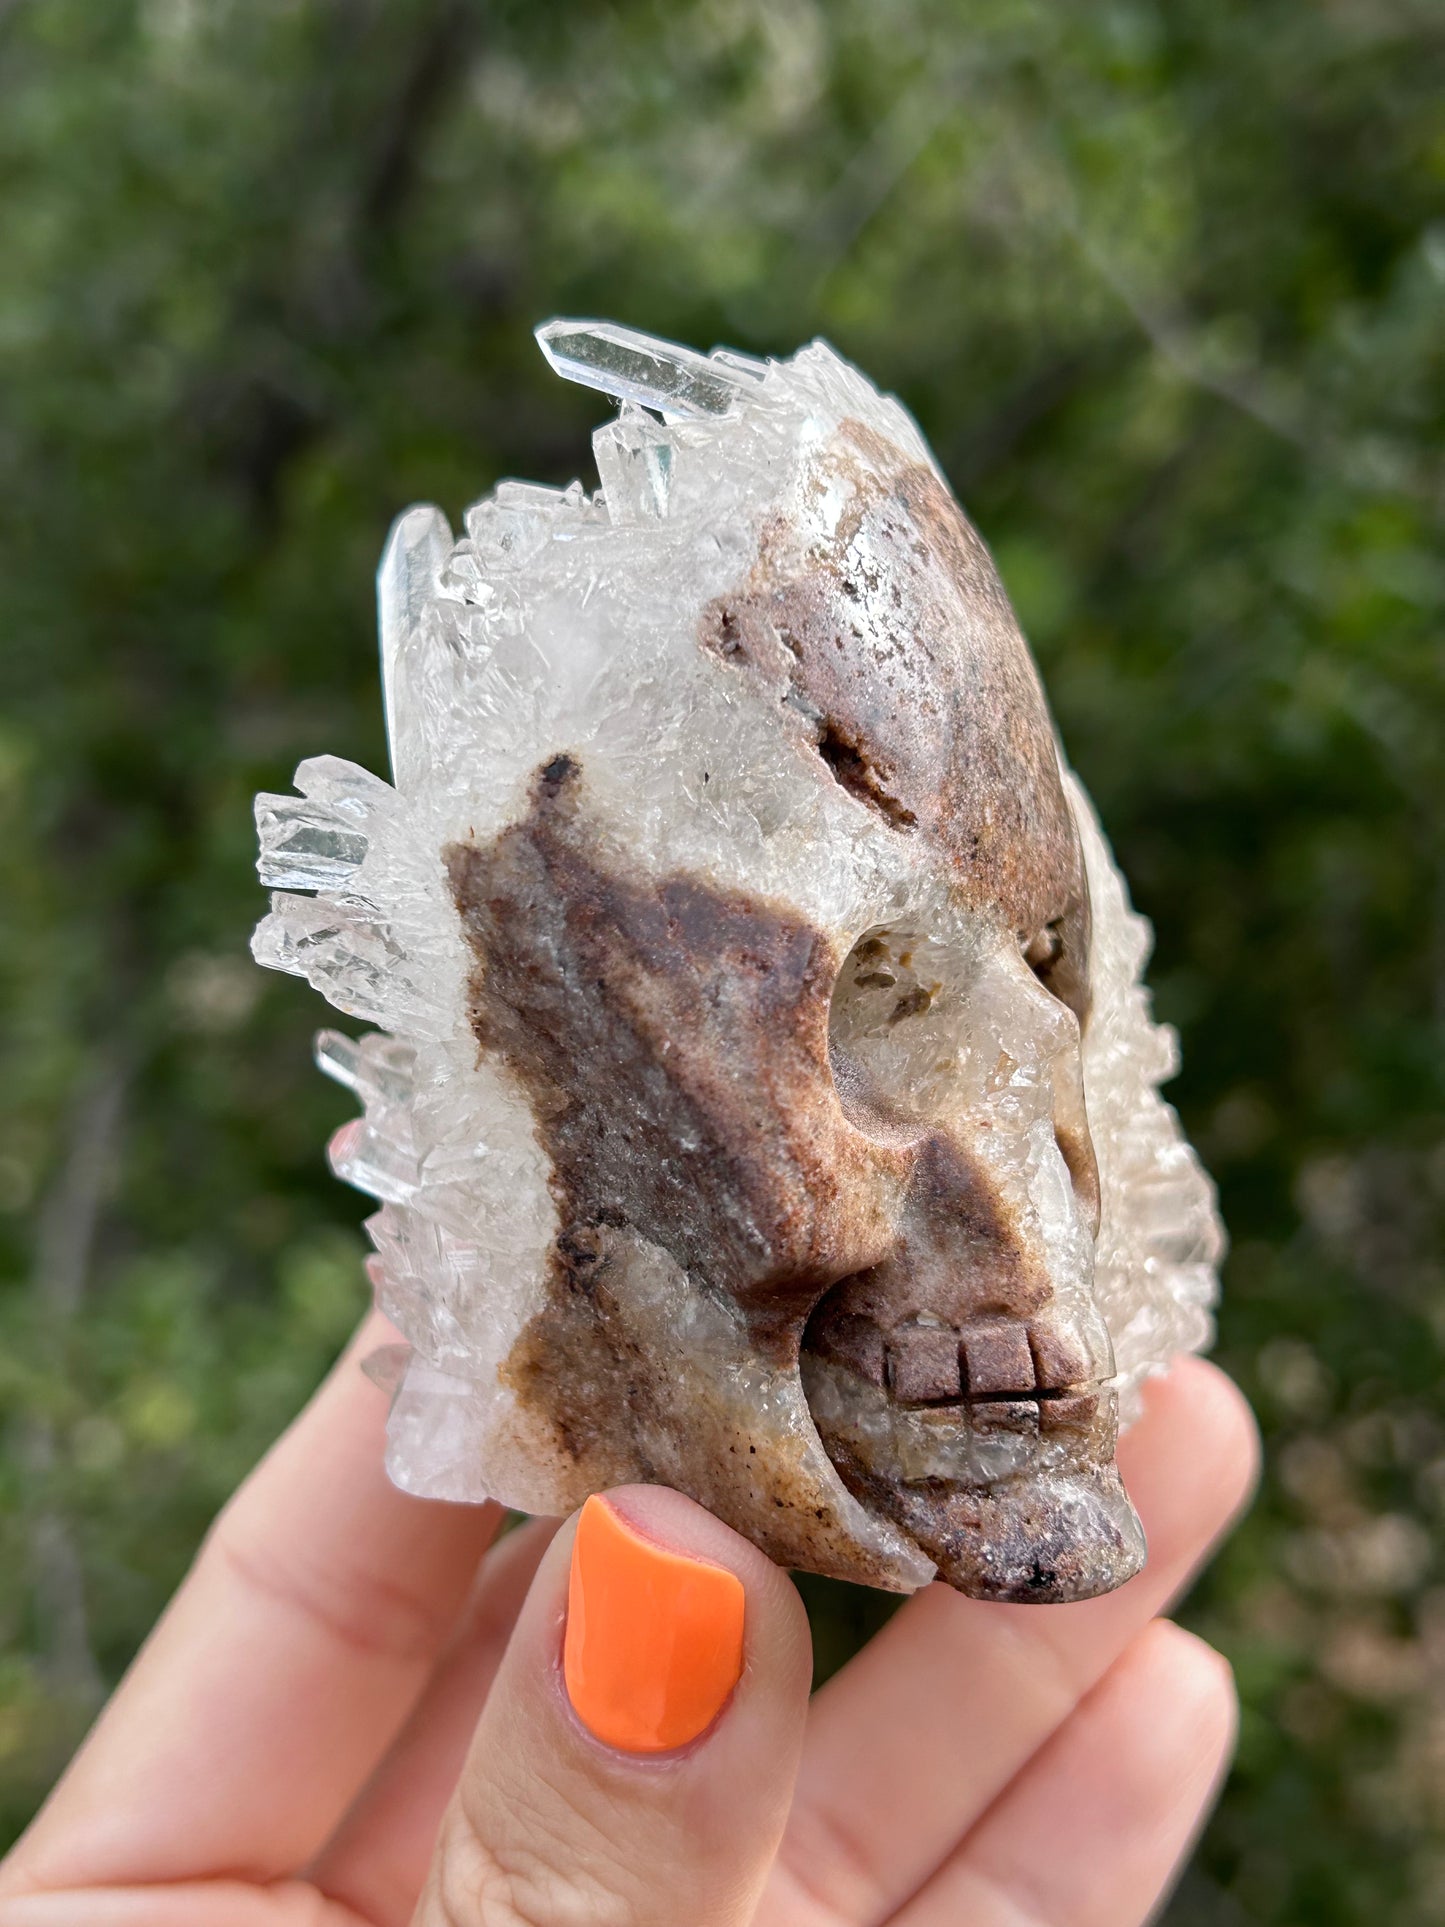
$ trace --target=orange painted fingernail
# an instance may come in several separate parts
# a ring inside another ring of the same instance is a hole
[[[745,1588],[732,1571],[662,1548],[629,1526],[604,1499],[594,1496],[582,1508],[573,1547],[563,1671],[571,1703],[584,1725],[602,1742],[628,1752],[651,1753],[672,1750],[696,1738],[715,1720],[742,1675]]]

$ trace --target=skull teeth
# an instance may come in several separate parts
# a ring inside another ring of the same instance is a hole
[[[1058,1422],[1082,1422],[1096,1399],[1099,1384],[1081,1353],[1054,1329],[1010,1320],[983,1321],[960,1329],[915,1319],[885,1331],[871,1320],[851,1314],[832,1321],[820,1344],[820,1354],[888,1393],[897,1404],[912,1407],[1036,1408],[1040,1400],[1057,1408],[1049,1416]],[[979,1409],[975,1422],[988,1422],[989,1413]]]

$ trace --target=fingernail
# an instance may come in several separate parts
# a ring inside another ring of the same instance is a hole
[[[717,1718],[742,1675],[745,1588],[732,1571],[667,1549],[642,1536],[601,1497],[591,1497],[583,1507],[573,1544],[563,1674],[574,1710],[593,1736],[627,1753],[656,1753],[687,1745]]]

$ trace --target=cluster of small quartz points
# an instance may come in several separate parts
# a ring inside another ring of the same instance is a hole
[[[499,1456],[500,1366],[539,1300],[558,1219],[528,1104],[502,1064],[479,1058],[465,1012],[469,962],[439,853],[456,838],[486,839],[523,814],[534,769],[562,747],[579,757],[619,861],[651,874],[689,870],[725,887],[782,899],[837,938],[840,957],[860,932],[908,916],[945,918],[940,884],[919,875],[905,841],[818,770],[780,755],[775,717],[740,697],[696,646],[698,612],[748,572],[765,519],[780,508],[821,527],[842,508],[801,487],[807,456],[851,416],[920,460],[932,459],[909,415],[818,342],[783,364],[695,354],[597,324],[553,324],[538,335],[558,371],[618,396],[621,412],[592,438],[603,487],[593,494],[505,481],[470,511],[458,542],[437,508],[410,509],[395,525],[378,576],[383,675],[394,784],[330,756],[301,764],[294,797],[258,797],[261,878],[277,892],[252,945],[259,962],[304,977],[344,1013],[380,1028],[358,1039],[322,1032],[317,1060],[361,1099],[363,1114],[332,1150],[336,1173],[382,1202],[368,1228],[379,1255],[379,1301],[414,1349],[393,1407],[388,1464],[399,1484],[432,1496],[473,1499],[492,1493],[528,1510],[553,1510],[546,1474]],[[1154,1086],[1174,1070],[1172,1034],[1153,1026],[1138,978],[1148,943],[1081,792],[1076,792],[1094,896],[1094,1011],[1085,1048],[1086,1087],[1105,1200],[1096,1277],[1126,1392],[1177,1351],[1205,1343],[1219,1237],[1208,1183]]]
[[[1084,787],[1070,775],[1069,786],[1083,844],[1093,917],[1091,968],[1093,1002],[1083,1041],[1084,1084],[1101,1185],[1101,1229],[1095,1245],[1094,1292],[1113,1340],[1123,1423],[1137,1417],[1141,1384],[1179,1352],[1200,1351],[1210,1344],[1224,1238],[1212,1185],[1157,1086],[1178,1072],[1178,1044],[1172,1027],[1154,1023],[1142,974],[1153,942],[1149,923],[1132,910],[1123,876],[1115,864]]]

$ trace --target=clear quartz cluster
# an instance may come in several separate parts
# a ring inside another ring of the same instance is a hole
[[[416,1494],[558,1513],[619,1478],[659,1479],[689,1491],[787,1563],[908,1590],[935,1573],[986,1597],[1064,1599],[1106,1589],[1138,1566],[1143,1548],[1111,1469],[1114,1425],[1135,1415],[1142,1380],[1208,1339],[1221,1237],[1209,1183],[1156,1088],[1177,1069],[1174,1034],[1153,1022],[1140,976],[1150,944],[1081,788],[1065,769],[998,581],[906,412],[820,342],[781,362],[696,353],[607,324],[555,321],[537,333],[552,368],[620,403],[592,438],[600,488],[504,482],[467,512],[459,539],[436,507],[412,507],[393,526],[377,579],[391,783],[328,755],[300,764],[295,795],[257,798],[261,877],[275,894],[252,945],[259,962],[303,977],[367,1031],[320,1033],[317,1061],[363,1108],[332,1147],[336,1174],[381,1203],[370,1223],[380,1304],[406,1338],[389,1428],[390,1475]],[[1045,901],[1035,842],[1062,877],[1079,865],[1078,903]],[[1025,766],[1059,804],[1032,806]],[[1059,945],[1077,951],[1064,991]]]

